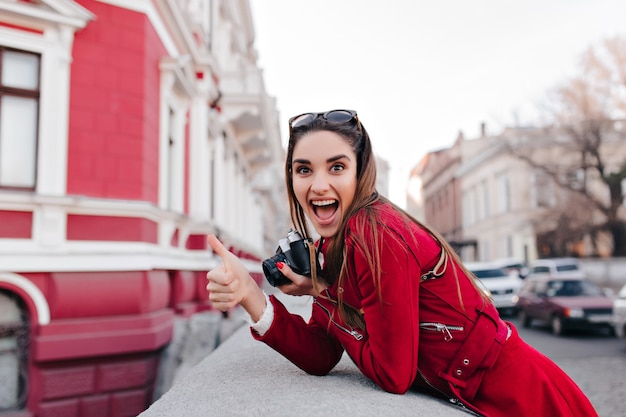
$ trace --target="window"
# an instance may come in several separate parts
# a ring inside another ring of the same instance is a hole
[[[573,190],[581,190],[586,188],[586,175],[585,171],[581,168],[580,168],[573,171],[567,172],[563,175],[563,182],[568,185]]]
[[[546,173],[540,171],[536,171],[531,178],[532,187],[531,188],[531,203],[533,208],[544,207],[553,207],[555,204],[555,194],[554,185],[552,181]]]
[[[480,243],[481,248],[480,249],[479,260],[482,261],[486,261],[491,258],[490,246],[489,241],[484,241]]]
[[[167,170],[168,174],[167,181],[168,184],[167,189],[167,198],[166,200],[167,204],[166,208],[170,210],[174,209],[176,201],[175,198],[175,192],[176,182],[174,173],[176,172],[177,162],[175,155],[176,139],[177,141],[175,126],[176,128],[176,113],[170,106],[168,116],[169,125],[167,141],[168,145],[167,152]]]
[[[38,119],[40,88],[39,81],[40,75],[40,55],[4,48],[0,48],[0,188],[34,189],[36,177]]]
[[[506,257],[512,257],[513,251],[513,237],[510,235],[505,235],[507,236],[503,236],[501,241],[502,245],[500,249],[500,250],[504,249],[504,253],[503,256]]]
[[[187,167],[187,161],[185,157],[187,138],[191,138],[191,100],[195,90],[190,86],[191,79],[195,79],[195,74],[191,76],[186,58],[179,58],[163,57],[159,64],[160,76],[159,159],[159,194],[158,199],[160,208],[180,213],[184,212],[186,205],[184,200],[185,192],[185,171]]]
[[[557,272],[577,271],[579,270],[579,269],[578,265],[574,264],[564,264],[562,265],[557,265],[556,268]]]
[[[470,201],[470,191],[467,190],[462,192],[462,219],[463,225],[468,226],[471,224]]]
[[[2,314],[0,318],[0,412],[22,410],[25,406],[27,390],[27,368],[28,336],[29,332],[25,306],[16,295],[7,291],[0,290],[0,310]]]
[[[504,269],[500,268],[495,268],[491,269],[485,269],[473,270],[471,271],[477,278],[482,279],[495,278],[499,278],[508,277],[508,273]]]
[[[497,178],[497,184],[498,190],[497,194],[498,200],[498,213],[504,213],[509,212],[511,208],[510,191],[510,186],[509,179],[507,175],[502,175]]]
[[[489,217],[490,216],[489,203],[489,192],[487,180],[482,180],[481,185],[482,207],[481,219],[485,219]]]

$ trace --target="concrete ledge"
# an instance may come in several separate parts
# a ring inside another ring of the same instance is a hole
[[[402,396],[384,392],[364,376],[360,372],[346,355],[329,375],[322,377],[308,375],[296,367],[279,354],[264,344],[252,339],[247,326],[243,326],[181,379],[139,417],[271,416],[275,417],[312,416],[318,417],[347,416],[423,416],[436,417],[467,416],[467,413],[448,403],[419,393],[410,392]],[[305,307],[302,302],[307,298],[296,298],[296,309]]]

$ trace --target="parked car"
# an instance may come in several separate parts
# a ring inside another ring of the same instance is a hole
[[[613,314],[614,328],[616,335],[626,343],[626,285],[624,285],[618,293],[616,298],[613,301]]]
[[[516,258],[502,258],[493,261],[494,264],[504,269],[509,273],[514,272],[518,274],[520,278],[524,279],[528,275],[530,271],[528,267],[524,261]]]
[[[530,327],[535,319],[549,323],[552,331],[556,335],[561,335],[569,330],[580,329],[608,329],[612,332],[613,316],[613,300],[605,294],[599,286],[585,278],[561,278],[528,277],[519,293],[519,299],[517,303],[520,321],[524,327]]]
[[[549,259],[539,259],[531,262],[529,276],[535,277],[554,278],[560,277],[577,278],[585,278],[585,273],[579,260],[575,258],[551,258]]]
[[[468,262],[464,264],[480,281],[486,293],[492,297],[495,306],[501,314],[517,314],[517,294],[523,282],[515,272],[510,273],[495,264],[487,262]]]

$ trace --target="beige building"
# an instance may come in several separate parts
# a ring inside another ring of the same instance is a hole
[[[504,135],[494,137],[488,136],[466,142],[462,157],[463,161],[454,176],[460,183],[462,222],[463,236],[467,239],[475,241],[476,245],[464,248],[461,253],[464,260],[473,260],[484,261],[502,258],[516,258],[524,260],[537,258],[533,228],[531,221],[533,218],[531,196],[533,186],[531,169],[524,162],[512,155],[508,150],[508,138]]]
[[[410,173],[406,205],[407,211],[419,220],[424,222],[438,231],[456,248],[474,244],[464,240],[462,234],[462,223],[460,193],[460,183],[457,179],[456,173],[461,163],[462,148],[466,145],[462,133],[458,138],[452,147],[432,152],[426,155]]]
[[[601,214],[574,194],[557,185],[557,181],[573,184],[585,181],[587,190],[608,205],[608,194],[606,188],[592,172],[572,171],[571,167],[580,166],[580,152],[572,151],[568,143],[570,139],[561,132],[535,128],[506,129],[498,135],[466,140],[461,135],[452,147],[432,152],[425,156],[412,171],[407,196],[407,208],[409,212],[433,227],[445,236],[458,250],[465,261],[485,261],[503,258],[514,258],[527,261],[550,255],[563,221],[569,227],[599,224],[604,219]],[[616,128],[611,136],[605,137],[601,153],[608,172],[617,172],[626,160],[623,132]],[[610,240],[606,234],[598,234],[595,240],[588,236],[560,243],[573,254],[583,256],[593,254],[606,255],[610,253]],[[626,209],[623,202],[620,216],[626,218]],[[553,177],[545,171],[562,172]]]

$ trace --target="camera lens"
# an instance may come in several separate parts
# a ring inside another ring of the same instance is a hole
[[[271,258],[264,260],[262,264],[262,268],[265,276],[267,280],[272,286],[277,287],[284,284],[292,282],[282,274],[277,267],[276,262],[286,262],[286,259],[283,254],[279,254]]]
[[[275,262],[274,262],[270,259],[266,259],[268,260],[263,261],[262,265],[263,271],[266,277],[270,282],[271,283],[273,279],[279,272]]]

